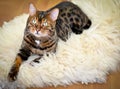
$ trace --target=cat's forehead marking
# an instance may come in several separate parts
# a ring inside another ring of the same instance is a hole
[[[45,18],[45,12],[44,11],[40,11],[38,17],[40,21],[44,18]]]

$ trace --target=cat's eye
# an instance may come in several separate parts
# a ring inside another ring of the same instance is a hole
[[[45,22],[44,21],[43,26],[47,26],[48,24],[49,23]]]
[[[45,26],[48,26],[47,19],[43,19],[43,24],[41,25]]]
[[[35,19],[31,21],[33,22],[31,23],[36,24],[36,20]]]

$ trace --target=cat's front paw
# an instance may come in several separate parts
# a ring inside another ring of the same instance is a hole
[[[17,79],[18,69],[19,68],[17,68],[14,66],[13,66],[8,75],[8,81],[13,82]]]
[[[30,62],[30,65],[35,66],[36,64],[37,62],[37,64],[40,63],[41,56],[37,58],[36,58]]]

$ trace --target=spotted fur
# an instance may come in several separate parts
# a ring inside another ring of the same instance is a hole
[[[59,13],[58,17],[56,21],[56,28],[57,34],[59,38],[65,41],[68,39],[72,32],[76,34],[80,34],[82,33],[84,29],[88,29],[91,25],[92,24],[91,21],[85,13],[76,5],[71,2],[65,1],[63,2],[62,2],[49,10],[48,11],[48,12],[55,8],[59,8]]]
[[[28,59],[28,57],[32,55],[32,54],[36,54],[40,55],[40,58],[35,59],[34,62],[39,62],[38,60],[46,53],[51,52],[55,52],[57,47],[58,39],[60,39],[64,41],[68,41],[67,40],[72,32],[76,34],[79,34],[83,32],[83,30],[89,28],[91,24],[91,22],[88,17],[84,14],[80,8],[74,4],[66,1],[67,2],[63,2],[50,9],[46,11],[40,11],[36,10],[36,9],[31,3],[30,5],[29,14],[29,18],[28,18],[25,30],[22,44],[19,52],[16,57],[16,59],[8,75],[8,80],[10,81],[14,81],[18,78],[17,77],[19,70],[21,64]]]

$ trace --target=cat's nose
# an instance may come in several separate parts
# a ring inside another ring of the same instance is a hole
[[[37,28],[37,31],[41,31],[42,28]]]
[[[38,34],[39,32],[39,30],[35,30],[35,34]]]
[[[40,31],[37,31],[37,35],[39,32]]]

